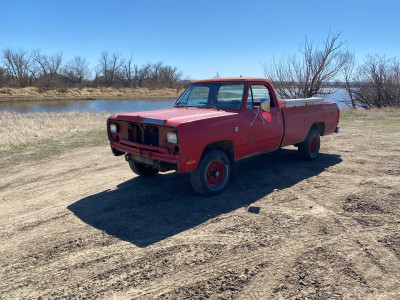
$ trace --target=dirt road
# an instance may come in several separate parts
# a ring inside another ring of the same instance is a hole
[[[116,299],[400,299],[400,118],[383,122],[368,118],[349,118],[342,122],[341,134],[322,137],[321,157],[315,162],[300,161],[294,147],[237,163],[229,189],[221,195],[209,198],[196,195],[192,190],[187,176],[174,173],[159,175],[152,179],[135,177],[124,160],[112,156],[107,145],[88,149],[78,148],[60,156],[6,167],[1,171],[0,188],[0,299],[95,298]]]

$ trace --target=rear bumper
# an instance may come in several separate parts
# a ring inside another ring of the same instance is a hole
[[[180,154],[174,153],[170,153],[170,150],[168,148],[152,146],[150,145],[145,145],[133,142],[126,140],[120,140],[119,142],[113,141],[110,145],[114,153],[114,149],[119,151],[128,153],[136,155],[154,160],[159,161],[176,164],[179,164],[184,159],[178,155]]]

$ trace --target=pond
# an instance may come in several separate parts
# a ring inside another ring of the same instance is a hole
[[[164,109],[171,107],[174,103],[176,99],[168,99],[156,100],[151,100],[74,100],[28,101],[0,102],[0,112],[8,111],[6,112],[27,113],[50,112],[69,112],[74,111],[100,113],[101,112],[113,113],[122,112],[129,112]]]
[[[111,113],[126,112],[132,112],[163,109],[170,108],[177,99],[165,99],[144,99],[132,100],[76,100],[32,101],[24,101],[0,102],[0,113],[5,111],[9,112],[24,113],[51,112],[69,112],[74,111],[100,113],[101,112]],[[336,102],[341,107],[345,106],[344,103],[348,102],[348,95],[342,90],[337,90],[334,94],[324,96],[325,102]]]

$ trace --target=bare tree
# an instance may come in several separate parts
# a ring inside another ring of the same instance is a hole
[[[29,68],[31,63],[30,59],[29,54],[26,50],[21,49],[15,50],[9,48],[3,49],[3,61],[5,65],[7,71],[14,79],[16,86],[24,87],[28,85],[29,79]]]
[[[383,55],[369,55],[358,69],[355,75],[352,79],[354,87],[356,87],[349,92],[353,95],[355,103],[360,106],[365,108],[376,107],[378,108],[391,106],[400,107],[400,61],[395,58],[388,58]]]
[[[354,54],[347,53],[345,54],[349,55],[348,59],[348,63],[344,65],[341,72],[343,77],[344,83],[344,87],[348,94],[350,99],[350,103],[353,108],[356,108],[356,104],[354,95],[356,90],[355,91],[355,86],[352,81],[355,63],[354,58]]]
[[[125,87],[136,87],[137,85],[137,75],[136,77],[138,67],[136,66],[138,65],[133,64],[133,51],[131,51],[130,56],[128,59],[123,60],[123,62],[121,68],[122,69],[121,74],[121,78],[119,78],[123,83],[124,88]]]
[[[0,68],[0,86],[5,86],[6,84],[7,78],[6,73],[6,69],[5,69],[1,67]]]
[[[345,42],[339,40],[341,32],[333,33],[329,32],[327,38],[323,44],[322,49],[306,39],[303,48],[299,48],[300,55],[283,56],[279,59],[273,58],[272,62],[262,64],[265,76],[270,78],[274,83],[280,97],[287,98],[294,98],[311,97],[318,94],[328,94],[333,92],[328,89],[321,89],[327,86],[348,63],[351,56],[347,51],[342,51]]]
[[[78,56],[76,56],[68,62],[66,64],[63,69],[63,73],[66,78],[67,78],[69,82],[76,86],[82,86],[83,82],[89,78],[90,77],[90,73],[89,64],[85,58]]]
[[[61,68],[62,58],[62,54],[63,53],[59,52],[53,55],[46,55],[41,53],[40,50],[34,50],[32,54],[32,59],[37,65],[39,70],[40,78],[39,77],[40,82],[45,88],[49,88],[56,85],[56,83],[60,74],[59,73]]]
[[[118,53],[114,53],[110,54],[106,51],[103,51],[100,56],[99,63],[100,76],[104,76],[104,81],[106,86],[111,86],[115,83],[118,78],[118,74],[121,70],[121,68],[123,64],[123,59],[122,59],[120,54]]]
[[[160,87],[165,87],[174,88],[177,82],[181,81],[182,74],[177,68],[169,65],[165,65],[164,67],[163,65],[159,71],[159,75]]]
[[[167,87],[172,88],[178,88],[180,79],[181,81],[182,74],[177,68],[169,65],[164,65],[163,62],[158,62],[153,64],[149,63],[144,65],[139,69],[137,71],[137,80],[139,87],[146,87],[154,89],[157,88],[163,88]]]
[[[162,81],[163,63],[164,62],[160,61],[153,64],[152,63],[149,84],[150,87],[153,88],[161,88],[163,85]]]
[[[144,83],[145,80],[150,78],[151,76],[151,72],[152,64],[148,63],[147,64],[143,66],[137,71],[138,85],[139,87],[143,87]]]

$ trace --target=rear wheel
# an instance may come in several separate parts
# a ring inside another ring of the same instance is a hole
[[[131,161],[129,161],[129,164],[131,169],[134,173],[138,175],[147,177],[154,176],[159,172],[159,170],[150,166],[145,165],[137,162]]]
[[[217,150],[212,150],[204,155],[201,160],[196,170],[190,174],[190,177],[192,186],[197,193],[204,195],[214,195],[222,192],[228,183],[230,178],[231,171],[231,167],[230,162],[228,158],[224,152]]]
[[[316,159],[319,153],[320,145],[320,136],[318,131],[315,128],[311,128],[306,138],[303,142],[299,144],[298,149],[300,155],[302,159],[307,160],[312,160]]]

